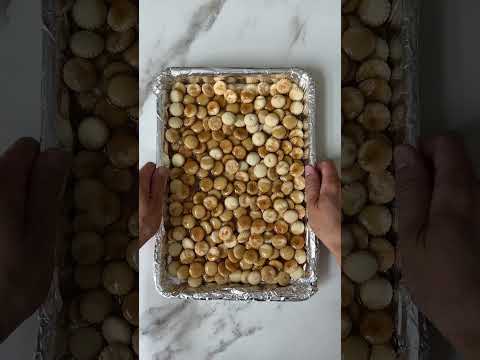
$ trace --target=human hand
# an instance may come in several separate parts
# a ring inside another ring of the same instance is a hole
[[[140,247],[152,237],[158,230],[162,221],[163,203],[164,196],[166,196],[166,188],[168,177],[168,169],[162,167],[156,168],[156,165],[150,162],[144,165],[140,171],[139,180],[139,235]]]
[[[38,141],[24,137],[11,146],[0,158],[0,295],[3,311],[0,317],[0,343],[43,303],[49,290],[54,266],[54,253],[58,219],[63,202],[63,195],[69,167],[69,156],[64,152],[53,150],[40,153]]]
[[[308,221],[315,234],[324,244],[335,257],[338,264],[341,264],[341,189],[340,180],[334,163],[330,161],[324,161],[314,166],[306,166],[306,200]]]
[[[425,314],[434,324],[464,355],[466,359],[477,359],[480,352],[480,275],[478,269],[478,260],[480,253],[480,186],[474,175],[473,167],[467,156],[462,142],[452,137],[436,137],[423,143],[419,151],[409,146],[401,146],[396,149],[395,154],[399,224],[400,254],[404,278],[414,300]]]

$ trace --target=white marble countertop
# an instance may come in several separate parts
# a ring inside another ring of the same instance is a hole
[[[286,0],[282,1],[264,0],[192,0],[188,1],[170,0],[141,0],[140,5],[140,93],[142,105],[140,124],[140,164],[156,160],[155,137],[156,132],[155,113],[155,99],[149,90],[149,83],[165,66],[214,66],[269,67],[294,66],[303,68],[312,73],[316,81],[318,96],[318,133],[320,141],[318,156],[338,159],[340,154],[340,46],[340,0]],[[332,360],[340,358],[340,273],[327,251],[323,251],[323,269],[318,293],[309,300],[301,303],[186,302],[161,298],[154,286],[152,268],[154,243],[152,239],[140,252],[140,271],[141,359],[169,360],[192,359],[245,359],[317,359]]]

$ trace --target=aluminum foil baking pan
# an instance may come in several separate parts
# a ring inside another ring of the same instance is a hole
[[[404,92],[401,94],[405,108],[405,117],[401,137],[396,139],[396,143],[405,143],[416,146],[420,131],[419,91],[418,84],[419,68],[418,70],[420,10],[423,1],[413,0],[394,0],[392,4],[391,27],[392,32],[398,34],[402,42],[404,58],[402,64],[403,72]],[[397,256],[394,273],[394,281],[395,295],[394,299],[395,309],[395,332],[394,341],[399,353],[399,359],[406,360],[425,360],[430,359],[431,349],[429,323],[425,316],[420,311],[413,301],[406,285],[402,280],[402,270],[400,260],[401,256]],[[397,242],[396,253],[400,253]],[[399,211],[394,208],[394,213]]]
[[[181,284],[167,273],[167,246],[165,228],[163,222],[157,234],[154,257],[154,278],[156,287],[159,293],[165,297],[201,300],[207,300],[211,299],[222,300],[294,301],[306,300],[318,291],[319,263],[319,254],[320,248],[316,238],[310,227],[306,226],[306,238],[307,264],[305,268],[305,277],[293,282],[289,286],[283,287],[271,285],[262,285],[254,286],[239,284],[224,285],[210,284],[205,284],[197,288],[190,288],[185,284]],[[191,77],[207,77],[220,76],[241,78],[250,77],[257,77],[264,80],[286,77],[298,84],[305,92],[306,115],[304,116],[305,130],[305,164],[313,164],[317,159],[316,148],[317,142],[315,128],[316,116],[315,112],[316,102],[315,82],[311,75],[302,69],[291,68],[192,68],[182,67],[184,68],[167,68],[156,78],[153,84],[153,91],[157,98],[157,164],[168,166],[168,155],[165,151],[164,143],[165,121],[167,117],[166,106],[168,102],[168,95],[174,82],[181,80],[187,80]]]
[[[58,69],[60,56],[60,43],[59,36],[61,32],[63,20],[58,15],[60,6],[59,2],[54,0],[42,0],[42,35],[43,47],[42,58],[42,74],[41,91],[42,95],[41,112],[41,132],[40,145],[42,150],[61,145],[57,135],[56,121],[59,109],[57,97],[61,82]],[[61,328],[63,302],[60,292],[58,269],[55,269],[51,286],[46,300],[38,310],[39,327],[36,346],[33,356],[34,360],[54,360],[59,352],[60,343],[66,344],[58,339],[64,334]]]

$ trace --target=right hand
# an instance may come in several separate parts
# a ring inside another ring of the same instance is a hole
[[[415,302],[436,327],[463,353],[466,359],[478,359],[480,352],[480,274],[478,261],[480,253],[480,186],[475,177],[472,165],[466,154],[463,143],[452,137],[436,137],[425,142],[419,151],[409,146],[401,146],[396,149],[395,154],[399,224],[399,242],[403,276]]]
[[[341,189],[340,180],[334,163],[330,161],[325,161],[317,164],[315,167],[308,165],[305,170],[306,174],[306,200],[308,220],[309,224],[316,235],[324,244],[334,256],[338,264],[341,264]]]

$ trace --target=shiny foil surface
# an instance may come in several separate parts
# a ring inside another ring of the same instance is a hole
[[[394,140],[398,143],[406,143],[415,146],[420,133],[419,84],[418,70],[420,12],[422,1],[414,0],[394,0],[392,4],[391,25],[393,31],[399,33],[402,41],[404,58],[403,67],[405,90],[402,94],[406,110],[404,128],[400,137]],[[394,275],[394,284],[395,292],[394,296],[395,314],[395,333],[394,340],[399,352],[399,359],[406,360],[425,360],[430,359],[431,347],[429,335],[429,322],[414,303],[406,285],[402,279],[402,272],[400,260],[400,256],[397,256]],[[400,251],[397,242],[396,251],[398,255]],[[394,208],[394,214],[398,213],[398,209]],[[398,224],[397,214],[395,222]]]
[[[156,242],[154,258],[154,276],[156,287],[159,293],[165,297],[201,300],[236,300],[249,301],[253,300],[264,301],[300,301],[308,299],[318,291],[319,249],[316,236],[307,224],[305,234],[306,238],[305,249],[307,253],[307,262],[305,266],[305,277],[295,281],[285,287],[263,284],[255,286],[240,284],[219,285],[215,284],[204,284],[197,288],[192,288],[185,284],[181,284],[167,273],[167,243],[164,223],[162,223],[161,228],[156,237]],[[168,117],[167,112],[168,96],[174,82],[187,80],[191,77],[212,77],[217,76],[234,77],[240,80],[250,77],[254,77],[267,81],[282,78],[288,78],[293,81],[304,90],[305,115],[303,120],[305,128],[305,149],[304,164],[313,164],[317,160],[315,132],[310,130],[314,128],[316,119],[315,112],[316,100],[315,83],[310,74],[301,69],[293,68],[200,68],[167,68],[154,81],[153,90],[157,98],[157,164],[168,167],[168,157],[166,145],[164,141],[165,124]]]

